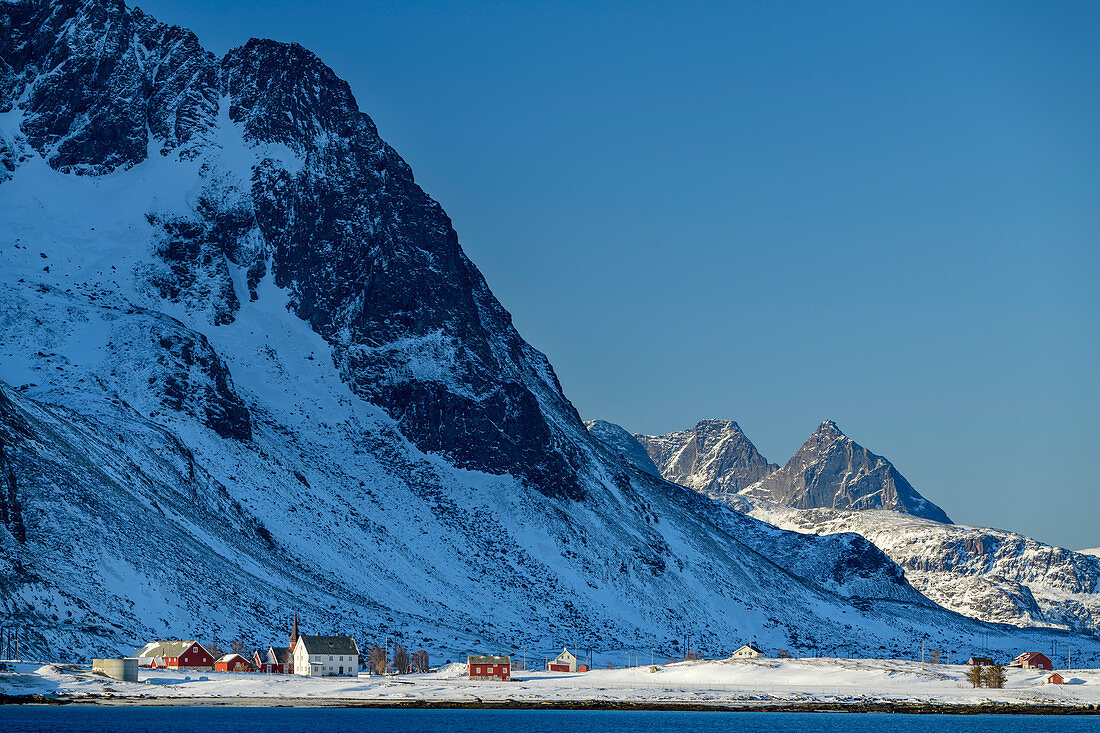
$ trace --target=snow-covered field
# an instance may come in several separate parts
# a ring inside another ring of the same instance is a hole
[[[965,681],[965,665],[935,665],[901,660],[763,659],[683,662],[626,668],[581,673],[519,672],[511,682],[470,681],[465,676],[465,665],[453,664],[431,673],[399,676],[347,678],[307,678],[277,675],[141,670],[139,683],[124,683],[91,673],[87,667],[23,662],[14,664],[14,671],[0,672],[0,693],[14,695],[40,694],[74,699],[123,698],[153,702],[182,700],[254,703],[258,701],[294,701],[303,704],[346,701],[351,702],[527,702],[614,701],[640,703],[689,703],[708,704],[828,702],[917,702],[939,704],[978,704],[988,702],[1035,704],[1090,705],[1100,704],[1100,669],[1061,671],[1068,684],[1058,686],[1044,683],[1045,673],[1010,669],[1004,690],[974,689]]]

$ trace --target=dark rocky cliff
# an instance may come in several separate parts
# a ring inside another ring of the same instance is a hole
[[[224,196],[214,171],[195,218],[149,216],[159,231],[157,251],[166,267],[149,278],[162,297],[208,312],[213,325],[231,322],[239,304],[229,276],[230,264],[248,267],[251,287],[269,265],[279,286],[290,292],[292,309],[333,345],[335,361],[350,386],[397,418],[405,435],[422,450],[441,453],[462,467],[520,476],[546,494],[581,499],[586,494],[577,475],[580,458],[570,446],[587,435],[545,357],[525,343],[460,246],[444,210],[415,183],[410,167],[381,139],[372,120],[359,110],[349,87],[312,53],[297,45],[254,39],[217,60],[186,30],[164,25],[116,0],[72,1],[6,4],[0,34],[0,105],[11,106],[27,89],[22,130],[29,145],[59,171],[94,175],[135,166],[153,149],[164,155],[181,148],[183,158],[211,144],[221,97],[227,97],[229,119],[243,128],[245,145],[260,151],[272,143],[287,147],[301,164],[291,168],[263,158],[254,169],[246,197]]]

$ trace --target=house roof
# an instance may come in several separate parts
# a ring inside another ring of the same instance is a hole
[[[468,657],[468,665],[479,664],[491,664],[495,665],[504,664],[511,665],[511,656],[495,655],[472,655]]]
[[[555,661],[559,660],[568,659],[576,660],[578,658],[566,648],[563,648],[563,650],[555,659]]]
[[[161,641],[149,642],[136,653],[132,656],[139,657],[168,658],[175,658],[180,656],[198,642],[194,640],[169,640]]]
[[[305,646],[307,654],[326,654],[359,655],[359,650],[353,637],[333,636],[311,636],[301,635],[296,643]]]
[[[1019,655],[1014,661],[1024,662],[1039,658],[1047,659],[1049,662],[1049,658],[1041,652],[1026,652]]]
[[[292,654],[289,647],[269,647],[267,654],[268,654],[268,662],[280,664],[290,664],[292,661]]]
[[[248,660],[240,654],[234,653],[229,653],[231,654],[226,654],[216,660],[216,663],[225,663],[234,661],[237,659],[247,662]]]
[[[748,649],[761,654],[763,653],[763,650],[753,643],[747,643],[740,647],[739,647],[737,651],[740,651],[744,649]]]

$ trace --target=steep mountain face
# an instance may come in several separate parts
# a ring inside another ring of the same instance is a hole
[[[396,638],[447,657],[474,649],[655,648],[672,655],[686,634],[702,652],[723,653],[751,634],[767,645],[898,654],[929,634],[961,648],[980,632],[1007,650],[1026,639],[940,609],[913,590],[896,564],[859,536],[811,537],[774,528],[644,472],[588,434],[543,356],[523,341],[461,248],[448,219],[357,106],[346,84],[299,45],[253,40],[218,60],[186,30],[167,26],[115,0],[0,3],[0,460],[0,612],[25,629],[24,645],[51,659],[129,652],[149,637],[242,638],[259,646],[282,638],[293,606],[310,630]],[[1100,646],[1081,639],[1082,655],[1100,653]]]
[[[767,462],[743,433],[736,422],[707,418],[690,429],[656,436],[638,434],[634,436],[645,449],[662,476],[667,480],[690,488],[715,498],[738,492],[773,472],[778,466]]]
[[[907,578],[918,591],[942,606],[985,621],[1024,626],[1051,625],[1094,634],[1100,631],[1100,558],[1044,544],[1015,533],[993,529],[945,524],[893,511],[853,511],[822,509],[801,510],[740,496],[730,503],[755,517],[785,529],[821,535],[855,532],[871,541],[904,569]]]
[[[203,160],[207,170],[193,212],[149,212],[164,270],[153,278],[160,294],[195,310],[208,309],[213,325],[231,323],[239,304],[229,273],[234,266],[247,268],[251,295],[269,252],[276,285],[289,293],[292,309],[332,345],[338,366],[355,392],[382,406],[401,423],[403,433],[424,450],[442,453],[463,467],[519,475],[544,492],[579,498],[582,492],[568,445],[552,432],[543,412],[571,413],[547,360],[523,341],[477,271],[462,252],[447,215],[414,183],[410,167],[380,138],[372,121],[358,110],[348,85],[301,46],[254,39],[220,61],[201,49],[192,33],[159,24],[138,11],[128,12],[121,2],[58,2],[13,5],[3,50],[12,101],[26,91],[21,129],[28,145],[58,171],[102,175],[141,163],[154,143],[163,154],[183,145],[185,157],[202,155],[223,112],[260,158],[253,171],[234,185],[220,177],[231,161]]]
[[[602,420],[594,420],[584,422],[588,432],[614,454],[619,456],[633,467],[654,476],[661,477],[660,472],[645,449],[634,436],[619,425]]]
[[[832,421],[825,420],[784,466],[742,490],[745,495],[801,509],[816,508],[851,509],[890,509],[939,522],[951,523],[943,510],[920,495],[889,461],[867,450],[846,436]]]

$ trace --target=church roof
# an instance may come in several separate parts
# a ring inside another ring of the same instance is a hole
[[[305,646],[307,654],[326,654],[359,655],[359,650],[353,637],[331,636],[311,636],[301,635],[297,642]]]

